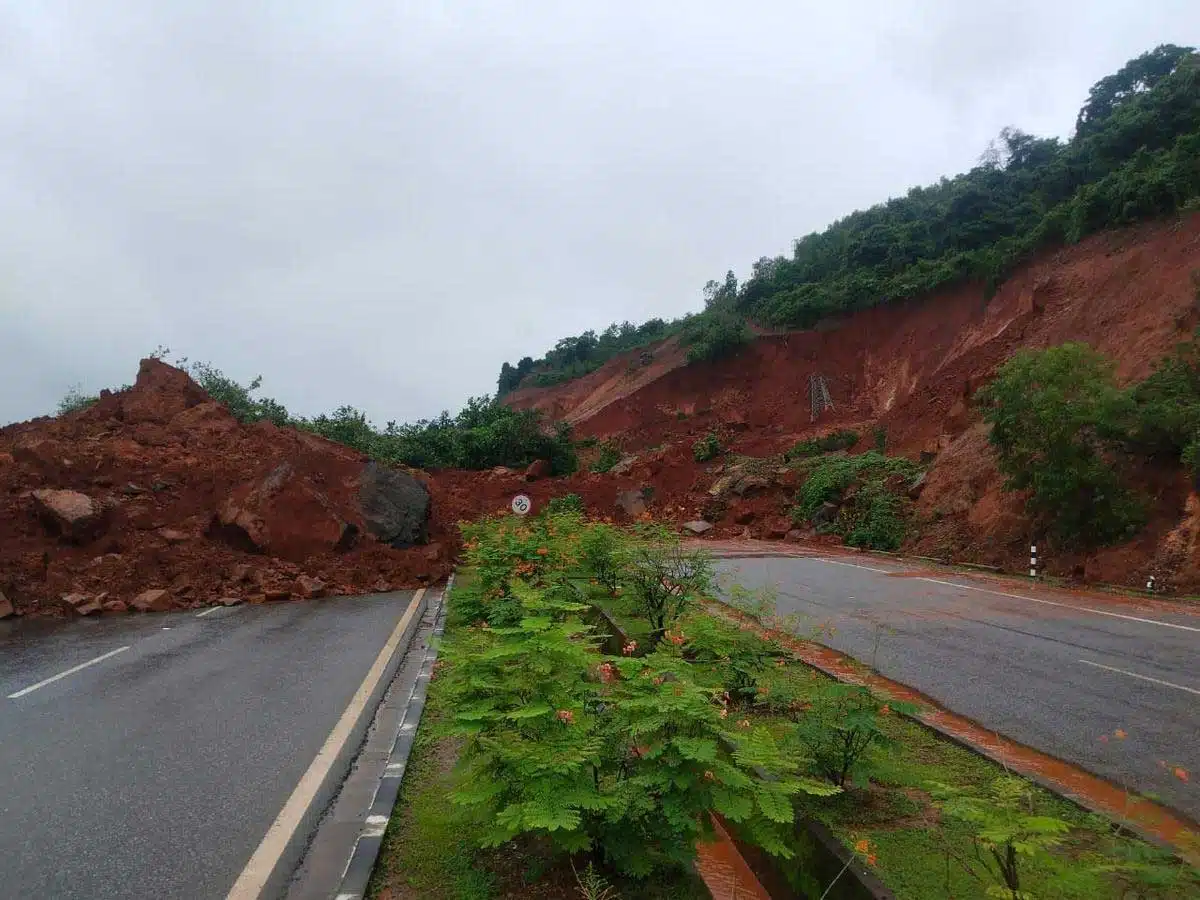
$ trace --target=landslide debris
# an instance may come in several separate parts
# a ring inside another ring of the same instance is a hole
[[[387,469],[346,447],[302,431],[266,423],[241,424],[182,371],[155,359],[142,360],[134,387],[104,394],[92,407],[57,418],[45,418],[0,428],[0,617],[10,614],[90,615],[127,609],[154,611],[212,604],[359,593],[417,586],[446,575],[453,555],[443,548],[456,542],[453,520],[439,520],[426,475]]]

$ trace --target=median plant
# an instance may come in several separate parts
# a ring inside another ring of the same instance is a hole
[[[677,537],[661,528],[646,532],[632,543],[625,560],[623,580],[629,591],[631,600],[638,611],[651,625],[651,645],[658,643],[671,625],[713,588],[714,568],[711,557],[703,551],[686,551]]]
[[[960,861],[972,875],[991,882],[986,889],[987,896],[1011,900],[1036,900],[1035,896],[1021,889],[1022,866],[1026,863],[1046,859],[1050,850],[1062,843],[1071,826],[1063,819],[1035,814],[1033,790],[1029,783],[1020,778],[1006,774],[995,779],[982,796],[971,796],[960,789],[941,784],[931,785],[931,793],[940,800],[942,815],[962,821],[971,826],[974,853],[970,856],[960,856]]]
[[[808,707],[792,712],[797,725],[797,736],[812,757],[814,769],[840,787],[849,782],[863,789],[868,785],[870,754],[873,749],[892,746],[892,742],[881,726],[881,718],[893,712],[908,713],[915,709],[910,705],[885,701],[863,686],[831,682],[814,694]]]

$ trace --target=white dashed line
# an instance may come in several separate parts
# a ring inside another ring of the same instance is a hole
[[[1114,667],[1082,659],[1077,662],[1091,666],[1124,675],[1133,678],[1176,689],[1196,695],[1200,695],[1200,690],[1176,684],[1149,676],[1143,675]]]
[[[129,646],[123,646],[97,657],[9,695],[7,699],[17,699],[32,692],[106,660],[129,649]]]
[[[214,606],[200,612],[196,614],[196,617],[204,617],[209,615],[225,607],[218,606]]]
[[[1196,633],[1200,633],[1200,627],[1191,626],[1134,616],[1111,612],[1098,609],[1008,593],[926,577],[920,580],[936,584],[991,594],[1008,598],[1024,600],[1030,602],[1057,607],[1109,617]]]
[[[894,570],[877,568],[863,565],[845,562],[827,558],[818,558],[818,561],[831,564],[866,570],[878,573],[887,574]]]

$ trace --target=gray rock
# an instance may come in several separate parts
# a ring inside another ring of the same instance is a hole
[[[926,472],[921,472],[910,484],[907,492],[909,497],[914,500],[918,498],[925,487],[927,474]]]
[[[645,496],[643,490],[629,490],[618,493],[615,505],[629,517],[635,519],[647,511]]]
[[[830,502],[824,502],[820,508],[813,514],[810,520],[813,525],[821,525],[831,523],[836,519],[839,509],[837,505]]]
[[[639,458],[635,455],[628,455],[619,460],[607,473],[611,475],[622,475],[630,473]]]
[[[685,523],[682,527],[691,533],[697,535],[702,535],[714,528],[712,524],[706,521],[700,520],[695,520]]]
[[[381,541],[399,549],[426,542],[430,503],[429,493],[422,483],[408,473],[387,468],[372,461],[365,466],[361,480],[360,503],[368,531]]]

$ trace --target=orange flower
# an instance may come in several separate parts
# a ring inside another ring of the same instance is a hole
[[[1114,735],[1118,740],[1123,740],[1127,737],[1127,733],[1123,729],[1119,728],[1115,730]]]
[[[743,719],[738,722],[738,726],[744,728],[748,728],[752,725],[748,719]]]
[[[1182,767],[1174,767],[1173,773],[1179,780],[1185,783],[1189,781],[1189,773]]]
[[[563,709],[562,710],[558,710],[556,715],[558,720],[568,725],[572,724],[574,720],[573,712],[569,710]]]
[[[544,556],[548,554],[548,549],[544,547],[540,547],[536,551],[539,556]]]
[[[866,857],[866,862],[871,866],[875,866],[877,859],[876,855],[872,853]]]
[[[856,852],[864,854],[869,852],[870,845],[868,839],[861,839],[855,843],[854,848]]]
[[[890,708],[888,704],[884,704],[879,711],[879,715],[884,716],[888,715],[890,712]]]

